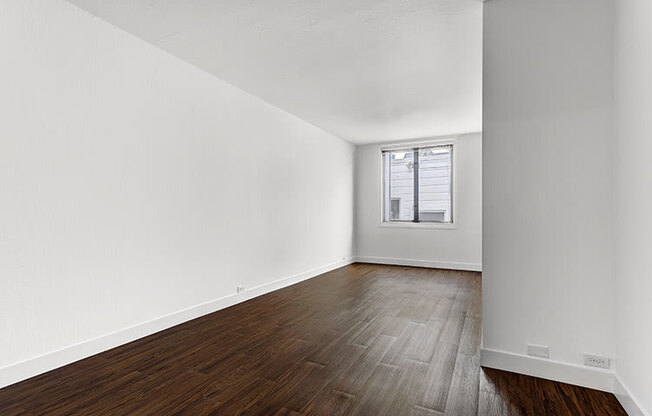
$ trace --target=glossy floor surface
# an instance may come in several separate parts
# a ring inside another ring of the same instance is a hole
[[[462,415],[624,415],[613,395],[500,371],[479,369],[479,351],[481,328],[481,277],[479,273],[361,264],[354,264],[195,320],[0,390],[0,415],[326,415],[413,416]]]

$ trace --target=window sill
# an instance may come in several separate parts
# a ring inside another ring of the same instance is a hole
[[[446,230],[453,230],[457,229],[456,223],[424,223],[402,222],[381,222],[378,226],[382,228],[403,229],[420,229],[431,230],[435,229]]]

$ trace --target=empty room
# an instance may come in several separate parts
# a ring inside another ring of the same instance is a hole
[[[652,416],[652,161],[652,1],[641,0],[0,0],[0,416],[82,415],[439,416]]]

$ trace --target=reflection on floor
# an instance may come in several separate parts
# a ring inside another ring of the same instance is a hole
[[[612,395],[493,370],[480,371],[479,356],[481,325],[481,277],[479,273],[361,264],[355,264],[192,321],[0,390],[0,415],[305,415],[512,415],[624,415]]]

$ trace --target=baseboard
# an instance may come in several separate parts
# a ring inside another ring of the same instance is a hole
[[[616,397],[629,416],[651,416],[644,411],[642,406],[638,400],[636,400],[629,390],[622,381],[618,375],[615,375],[614,380],[614,393]]]
[[[0,388],[4,387],[88,357],[152,334],[171,327],[262,295],[300,282],[349,264],[353,263],[353,258],[349,258],[336,262],[252,288],[243,293],[230,295],[197,305],[142,323],[80,343],[17,363],[0,369]]]
[[[366,263],[408,266],[430,268],[447,269],[469,271],[475,271],[482,272],[482,265],[475,263],[450,262],[444,261],[436,261],[412,259],[393,258],[383,257],[358,256],[354,257],[357,262]]]
[[[481,366],[518,373],[599,390],[612,393],[614,386],[614,375],[612,371],[557,361],[483,348],[481,352]]]

